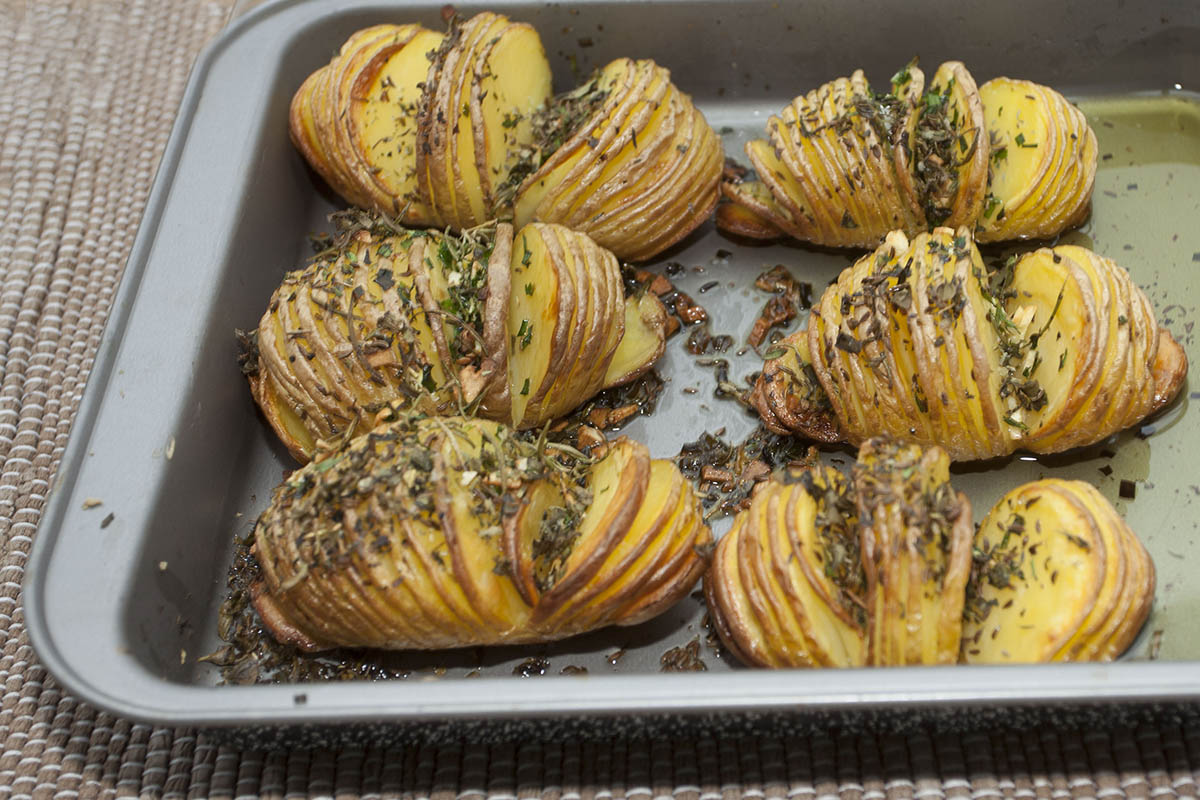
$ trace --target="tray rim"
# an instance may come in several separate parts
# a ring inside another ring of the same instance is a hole
[[[376,681],[365,694],[361,682],[206,687],[166,680],[143,668],[130,676],[126,695],[109,692],[89,681],[84,668],[63,658],[44,610],[45,572],[59,537],[62,519],[73,499],[76,473],[89,445],[155,241],[172,198],[170,191],[214,65],[238,38],[276,14],[308,6],[317,22],[319,0],[277,0],[258,6],[233,21],[207,45],[194,64],[140,222],[38,530],[24,580],[23,597],[26,629],[40,661],[61,684],[80,699],[112,713],[151,724],[212,726],[287,725],[541,719],[601,716],[689,715],[770,712],[845,712],[933,708],[949,710],[968,707],[1077,706],[1165,703],[1200,709],[1200,661],[1132,662],[1040,665],[916,667],[882,672],[868,668],[837,670],[837,690],[823,689],[794,677],[815,675],[809,670],[739,671],[721,674],[547,676],[534,682],[485,677],[471,682]],[[379,2],[356,0],[335,10],[342,13],[378,7]],[[520,4],[518,0],[495,0],[487,5],[499,9]],[[561,690],[585,679],[585,694]],[[1023,687],[1013,671],[1037,678]],[[580,2],[630,2],[634,0],[576,0]]]

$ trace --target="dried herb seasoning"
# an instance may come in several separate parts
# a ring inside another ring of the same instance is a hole
[[[532,115],[532,142],[517,149],[514,164],[507,178],[495,191],[499,209],[506,209],[515,197],[522,183],[541,168],[551,155],[575,135],[603,106],[610,93],[601,86],[601,72],[596,71],[578,87],[555,97],[545,106]],[[588,145],[594,147],[599,143],[589,139]]]
[[[957,105],[951,101],[955,83],[952,77],[942,86],[933,85],[924,93],[918,112],[915,134],[912,138],[913,172],[918,196],[928,224],[932,227],[942,224],[950,217],[959,188],[958,168],[970,160],[978,144],[978,135],[972,135],[968,144],[962,129],[965,120],[960,119]],[[956,148],[964,153],[961,157],[956,155]]]

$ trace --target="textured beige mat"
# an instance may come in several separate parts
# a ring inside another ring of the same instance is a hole
[[[0,464],[0,741],[0,797],[148,796],[153,797],[333,796],[610,798],[841,797],[1194,797],[1200,794],[1200,731],[1180,728],[930,737],[532,745],[515,748],[470,746],[398,750],[244,752],[220,747],[193,731],[157,729],[114,718],[66,696],[38,664],[24,631],[20,587],[32,540],[92,359],[191,65],[204,44],[225,23],[234,0],[113,0],[0,0]]]

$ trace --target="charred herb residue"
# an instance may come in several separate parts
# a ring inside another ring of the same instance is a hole
[[[736,445],[725,442],[722,431],[703,434],[698,440],[685,444],[674,460],[683,474],[697,485],[702,505],[706,510],[706,517],[733,515],[748,506],[750,495],[755,485],[768,477],[773,470],[782,465],[793,462],[802,463],[807,454],[795,437],[773,433],[760,425],[747,439]]]

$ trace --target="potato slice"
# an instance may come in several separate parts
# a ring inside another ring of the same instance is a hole
[[[706,599],[712,621],[723,643],[743,664],[764,667],[776,666],[768,638],[749,599],[747,587],[743,581],[738,556],[738,544],[745,519],[739,516],[730,530],[718,542],[714,552],[713,563],[704,581]]]
[[[451,121],[448,136],[449,166],[456,193],[455,215],[444,220],[453,227],[471,227],[493,217],[476,159],[475,127],[471,112],[472,89],[479,72],[477,62],[485,43],[499,37],[508,24],[507,20],[489,12],[484,12],[473,17],[464,24],[463,37],[459,45],[463,52],[458,60],[454,73],[447,79],[451,81],[450,102],[446,111],[447,119]]]
[[[767,355],[779,354],[765,361],[761,375],[748,398],[769,429],[780,434],[798,433],[815,440],[829,443],[842,441],[846,438],[840,430],[829,399],[815,372],[809,348],[809,331],[802,329],[775,343]]]
[[[474,611],[483,619],[490,630],[501,638],[523,625],[529,614],[529,607],[503,569],[502,528],[477,511],[486,500],[482,484],[484,477],[477,468],[486,455],[488,462],[504,458],[501,437],[512,434],[499,424],[480,421],[459,435],[443,437],[435,462],[444,472],[443,491],[436,493],[434,499],[440,519],[455,582],[461,588]]]
[[[512,394],[508,378],[510,341],[507,323],[512,290],[513,258],[513,229],[510,223],[500,222],[496,228],[496,234],[488,264],[486,284],[487,296],[484,302],[481,334],[485,357],[478,369],[473,372],[468,368],[459,374],[463,383],[464,401],[469,404],[479,397],[479,416],[511,423]],[[477,382],[473,387],[472,380]]]
[[[704,587],[711,615],[719,634],[740,657],[760,666],[861,666],[864,662],[864,634],[861,609],[862,567],[858,560],[857,525],[852,498],[847,495],[848,483],[835,469],[797,469],[759,487],[748,509],[738,515],[730,532],[720,541]]]
[[[550,481],[541,481],[528,488],[520,497],[518,510],[503,521],[504,551],[507,571],[524,601],[531,606],[535,606],[541,593],[534,575],[533,541],[539,536],[540,527],[548,512],[554,507],[565,507],[566,502],[559,487]]]
[[[495,213],[501,203],[497,192],[517,166],[520,148],[533,140],[532,118],[535,112],[549,101],[552,93],[550,68],[540,39],[533,27],[522,23],[510,23],[497,38],[490,40],[478,55],[471,92],[471,116],[474,135],[476,165],[487,206]]]
[[[857,523],[847,481],[832,469],[813,469],[797,473],[797,480],[779,502],[787,501],[781,509],[783,524],[777,528],[773,556],[776,570],[787,573],[792,603],[799,603],[811,625],[815,656],[821,664],[833,666],[862,666],[865,662],[864,598],[865,578],[858,556]]]
[[[390,197],[379,195],[373,173],[379,171],[379,166],[368,161],[366,152],[358,147],[356,132],[352,125],[352,107],[360,104],[360,98],[370,101],[364,94],[395,55],[404,50],[424,29],[418,24],[387,26],[380,35],[365,40],[351,52],[342,58],[331,76],[328,88],[327,124],[324,131],[339,163],[339,168],[349,176],[358,192],[369,199],[369,203],[391,210],[392,202]],[[384,126],[377,126],[375,134],[387,139],[392,132],[390,119]],[[374,97],[387,94],[387,90],[380,87],[384,91]]]
[[[639,173],[633,167],[652,161],[672,133],[677,121],[671,101],[674,91],[667,71],[648,62],[638,64],[636,69],[649,71],[649,80],[641,90],[630,95],[631,105],[620,122],[612,126],[613,136],[595,148],[600,152],[573,181],[560,184],[558,199],[553,208],[542,208],[541,216],[554,214],[554,221],[591,233],[589,227],[591,218],[604,211],[619,193],[636,182]]]
[[[1075,634],[1095,607],[1103,582],[1107,555],[1094,518],[1061,480],[1049,479],[1019,487],[1002,498],[986,517],[975,537],[976,561],[968,605],[973,608],[963,625],[963,660],[968,663],[1031,662],[1050,661]]]
[[[1127,584],[1127,594],[1131,595],[1127,606],[1123,601],[1114,615],[1115,628],[1103,630],[1095,640],[1080,656],[1080,660],[1113,660],[1125,652],[1134,641],[1143,627],[1151,611],[1156,587],[1156,573],[1153,561],[1138,537],[1120,521],[1125,540],[1126,555],[1132,563],[1131,577]]]
[[[1047,400],[1045,408],[1030,411],[1026,416],[1030,432],[1023,445],[1040,452],[1052,452],[1078,416],[1100,417],[1106,406],[1097,407],[1095,401],[1103,383],[1108,343],[1117,326],[1116,314],[1110,314],[1111,288],[1107,281],[1095,281],[1087,260],[1078,263],[1066,252],[1039,250],[1022,258],[1014,268],[1012,287],[1016,295],[1009,305],[1035,308],[1030,334],[1045,328],[1032,352],[1039,365],[1031,374],[1044,390]]]
[[[804,188],[806,197],[805,204],[813,216],[819,243],[830,243],[841,241],[844,233],[848,241],[857,241],[857,237],[853,232],[857,227],[857,223],[849,219],[839,203],[832,200],[827,193],[844,192],[841,182],[831,171],[832,165],[822,145],[823,132],[832,121],[823,115],[821,110],[826,98],[833,90],[833,84],[827,84],[805,96],[795,98],[782,112],[779,123],[768,127],[772,140],[783,162]]]
[[[667,321],[667,313],[662,303],[652,292],[643,293],[625,298],[623,311],[624,319],[624,332],[613,354],[603,378],[603,388],[609,388],[626,384],[644,374],[661,356],[665,348]]]
[[[518,190],[513,213],[518,222],[534,219],[560,223],[587,234],[625,260],[645,260],[673,244],[703,222],[716,204],[722,163],[718,138],[686,95],[672,85],[669,72],[649,61],[618,60],[608,64],[579,97],[572,97],[565,113],[581,115],[565,142]]]
[[[592,272],[603,288],[602,297],[605,310],[605,329],[607,333],[597,357],[588,365],[586,389],[582,396],[589,397],[608,386],[605,381],[612,363],[625,337],[627,329],[625,311],[625,291],[621,265],[611,252],[593,243],[588,244],[586,235],[580,234],[580,238],[584,240],[584,250]],[[664,340],[666,326],[665,309],[663,309]]]
[[[561,359],[567,348],[574,308],[573,282],[565,272],[565,265],[552,257],[547,242],[552,235],[549,226],[536,223],[523,227],[514,238],[512,285],[508,318],[510,387],[512,400],[512,425],[520,427],[538,423],[527,420],[526,409],[533,401],[541,399],[553,384],[555,375],[550,366],[566,363]]]
[[[1035,147],[1043,151],[1040,157],[1049,164],[1038,185],[1032,189],[1020,205],[1006,208],[1006,219],[1009,229],[1024,236],[1036,236],[1043,227],[1051,234],[1058,231],[1046,225],[1054,219],[1056,205],[1076,190],[1073,182],[1079,167],[1077,160],[1078,149],[1072,147],[1068,118],[1063,114],[1066,104],[1057,102],[1058,96],[1046,87],[1030,84],[1027,89],[1038,98],[1040,112],[1047,120],[1046,141],[1018,146],[1025,148]],[[997,150],[993,155],[998,156],[1007,152]]]
[[[406,393],[404,387],[444,387],[447,381],[440,345],[426,316],[416,285],[417,273],[410,262],[415,257],[419,266],[428,236],[420,235],[382,235],[356,244],[329,261],[317,260],[304,270],[290,274],[277,291],[257,330],[257,373],[251,376],[251,388],[270,422],[298,461],[308,460],[320,442],[331,445],[370,427],[373,410]],[[426,407],[431,411],[450,395],[434,391]],[[348,276],[351,283],[349,291],[343,291]]]
[[[640,586],[637,595],[626,592],[617,602],[622,604],[616,615],[619,625],[634,625],[651,618],[677,602],[690,591],[706,570],[708,563],[707,551],[711,550],[713,543],[711,532],[704,521],[699,503],[689,483],[685,483],[680,510],[670,524],[671,529],[667,538],[668,549],[656,553],[653,567],[647,566],[647,577]]]
[[[1053,89],[1026,81],[998,77],[981,87],[993,148],[989,198],[979,228],[979,241],[995,241],[1000,239],[1049,237],[1083,221],[1087,214],[1094,181],[1097,153],[1096,138],[1082,113]]]
[[[979,241],[997,241],[1012,237],[1011,226],[1020,225],[1020,214],[1013,218],[1014,213],[1025,206],[1026,201],[1048,183],[1047,175],[1052,174],[1055,166],[1053,143],[1057,134],[1054,128],[1056,121],[1046,104],[1039,86],[1030,82],[1005,78],[997,78],[987,82],[980,90],[992,150],[991,173],[988,189],[991,198],[986,213],[978,220]]]
[[[712,177],[720,172],[723,156],[720,143],[701,113],[686,96],[675,92],[670,101],[680,123],[674,127],[674,136],[665,142],[654,165],[638,165],[636,178],[629,188],[590,223],[590,235],[599,242],[620,242],[624,257],[632,261],[644,260],[674,245],[711,216],[719,198],[719,187]],[[678,223],[665,226],[648,226],[647,219],[682,220]],[[639,138],[639,150],[649,149],[642,146]]]
[[[366,164],[360,152],[356,150],[347,123],[347,113],[360,79],[366,81],[385,62],[390,54],[404,47],[422,28],[418,25],[376,25],[376,34],[369,34],[370,29],[332,65],[324,90],[324,101],[321,106],[322,112],[317,119],[318,128],[335,162],[334,167],[353,188],[356,197],[364,199],[367,207],[373,203],[373,182],[370,176],[372,165]]]
[[[557,203],[557,196],[562,187],[575,184],[580,174],[590,167],[616,136],[640,93],[653,77],[647,63],[639,64],[628,59],[618,59],[608,64],[586,83],[568,95],[566,99],[572,112],[586,115],[575,131],[568,132],[568,138],[518,187],[514,201],[514,223],[519,227],[540,218],[545,208]]]
[[[1071,486],[1076,498],[1082,502],[1094,519],[1103,542],[1106,556],[1103,583],[1095,606],[1074,637],[1063,646],[1055,656],[1055,660],[1070,661],[1086,660],[1088,651],[1098,651],[1097,643],[1109,641],[1131,610],[1135,596],[1132,583],[1142,568],[1138,562],[1139,554],[1129,545],[1131,533],[1119,515],[1095,488],[1088,484],[1086,489],[1081,486]]]
[[[318,85],[324,81],[329,70],[327,66],[316,70],[308,76],[294,95],[289,108],[289,135],[292,142],[307,162],[334,191],[341,193],[346,187],[340,183],[339,177],[329,162],[329,158],[316,128],[314,113],[314,101],[313,93]]]
[[[755,191],[747,208],[764,216],[781,229],[796,238],[808,239],[816,235],[816,225],[815,212],[809,209],[807,195],[802,182],[804,178],[792,172],[782,154],[788,146],[787,138],[780,138],[778,144],[772,145],[786,124],[780,118],[772,116],[768,122],[768,129],[772,137],[772,143],[765,140],[752,140],[745,145],[745,152],[770,195],[770,203]],[[740,193],[734,200],[739,203],[742,198]],[[747,187],[746,193],[751,193],[752,187]]]
[[[746,596],[746,601],[761,628],[764,644],[763,651],[767,656],[769,666],[780,667],[796,664],[807,666],[820,664],[810,650],[810,643],[797,623],[793,612],[784,605],[778,585],[772,579],[766,562],[769,556],[760,540],[765,528],[771,521],[766,512],[770,493],[759,493],[745,513],[745,523],[736,540],[737,561],[736,567],[740,572],[740,582]]]
[[[607,343],[611,319],[604,274],[598,274],[585,251],[584,244],[591,245],[590,241],[563,226],[552,226],[551,230],[556,237],[576,287],[576,313],[571,325],[573,343],[569,348],[553,385],[542,402],[536,406],[536,416],[542,420],[557,418],[577,406],[579,397],[589,397],[590,369]]]

